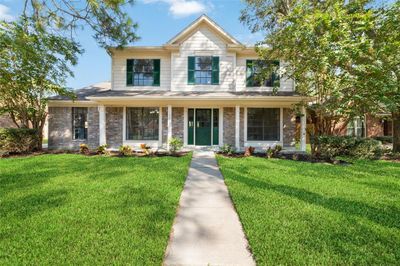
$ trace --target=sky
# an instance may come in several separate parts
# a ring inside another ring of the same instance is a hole
[[[206,14],[210,17],[229,33],[244,44],[253,44],[261,39],[261,34],[251,34],[248,28],[239,21],[240,12],[244,7],[242,0],[137,0],[133,6],[127,6],[126,10],[134,22],[140,24],[137,33],[141,39],[131,45],[143,45],[154,46],[163,45],[202,14]],[[72,88],[77,89],[96,83],[110,80],[111,72],[111,61],[109,56],[103,48],[100,48],[92,37],[92,33],[88,27],[77,33],[76,40],[80,43],[85,51],[79,59],[78,65],[73,68],[75,77],[67,79],[67,86]],[[12,20],[18,17],[22,11],[24,1],[20,0],[0,0],[0,19]]]

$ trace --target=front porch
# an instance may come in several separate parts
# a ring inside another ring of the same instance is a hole
[[[99,118],[99,145],[107,144],[112,149],[116,149],[121,145],[129,145],[136,149],[142,144],[146,144],[152,148],[169,150],[168,140],[174,137],[182,140],[185,149],[207,149],[216,150],[224,144],[228,144],[240,151],[249,146],[255,147],[259,150],[276,145],[280,145],[288,150],[295,150],[295,142],[296,126],[295,117],[292,113],[289,106],[280,107],[269,104],[255,106],[251,105],[221,106],[178,106],[172,105],[152,107],[148,106],[144,107],[130,104],[122,107],[109,106],[105,105],[98,106]],[[267,125],[258,127],[258,123],[253,121],[249,127],[249,112],[260,109],[273,110],[277,115],[277,126]],[[145,112],[154,112],[157,116],[156,120],[150,121],[138,121],[130,116],[130,112],[139,110]],[[300,150],[305,151],[305,114],[301,118]],[[265,137],[257,135],[260,131],[271,128],[272,132],[264,133]]]

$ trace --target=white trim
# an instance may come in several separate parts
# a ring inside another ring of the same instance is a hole
[[[124,106],[123,109],[123,133],[122,131],[123,137],[123,143],[127,142],[126,141],[126,106]]]
[[[304,106],[303,107],[302,105],[301,110],[302,115],[300,121],[301,119],[300,137],[300,150],[302,151],[306,151],[306,110]]]
[[[240,148],[240,106],[238,105],[236,106],[235,107],[235,146],[238,151]]]
[[[183,120],[184,126],[184,138],[183,143],[184,141],[184,146],[187,146],[188,144],[188,108],[186,107],[184,107],[184,122]]]
[[[244,132],[243,131],[244,135],[244,142],[247,142],[247,122],[248,118],[247,117],[247,107],[244,107]]]
[[[170,148],[169,141],[172,137],[172,105],[168,105],[167,110],[168,108],[168,115],[167,113],[168,121],[168,126],[167,143],[167,149],[169,152]]]
[[[159,110],[159,134],[158,143],[158,147],[162,147],[162,108],[160,105]]]
[[[103,105],[98,107],[99,115],[99,145],[105,145],[106,143],[106,114],[105,105],[104,107]]]
[[[223,107],[220,107],[219,110],[219,146],[222,146],[223,144]]]
[[[279,136],[280,142],[284,143],[283,142],[283,109],[281,106],[280,111],[280,138]]]
[[[247,107],[247,105],[244,109],[244,145],[245,147],[249,146],[256,147],[260,147],[264,149],[278,145],[284,146],[283,145],[283,108],[279,106],[280,112],[280,140],[276,141],[249,141],[248,138],[247,134],[248,114],[248,108],[267,108],[265,109],[278,108],[276,107],[272,107],[268,106],[268,107],[263,106],[255,107]]]

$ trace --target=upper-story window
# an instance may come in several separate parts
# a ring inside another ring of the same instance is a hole
[[[246,87],[259,87],[263,86],[270,87],[279,87],[279,76],[274,70],[279,67],[279,61],[274,61],[254,60],[246,60]],[[272,74],[268,78],[264,78],[260,75],[262,68],[269,68],[272,70]]]
[[[197,57],[189,56],[188,59],[188,84],[211,85],[215,85],[219,84],[219,57],[207,56],[195,56]]]
[[[160,86],[160,59],[127,59],[127,86]]]
[[[79,140],[83,140],[87,139],[87,130],[88,126],[87,122],[88,108],[82,107],[72,107],[72,123],[73,139]]]

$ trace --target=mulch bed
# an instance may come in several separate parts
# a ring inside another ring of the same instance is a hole
[[[186,155],[190,152],[176,152],[175,154],[171,154],[167,152],[154,152],[147,155],[145,153],[141,152],[133,152],[132,155],[123,156],[119,152],[115,151],[109,151],[108,154],[99,154],[95,152],[91,152],[87,154],[83,154],[77,151],[65,150],[42,150],[44,151],[39,151],[28,153],[16,153],[4,154],[0,155],[0,158],[13,158],[20,157],[37,156],[49,154],[79,154],[83,156],[97,156],[120,157],[166,157],[164,156],[181,157]]]
[[[338,165],[349,165],[353,163],[342,160],[337,159],[321,158],[317,158],[310,155],[310,154],[294,152],[281,152],[283,153],[279,153],[272,157],[272,158],[276,158],[290,160],[306,162],[315,163],[326,163]],[[219,154],[226,157],[233,158],[239,158],[248,157],[241,153],[227,154],[221,153],[217,153]],[[255,153],[251,156],[255,157],[259,157],[268,159],[268,157],[264,154],[266,153]]]

